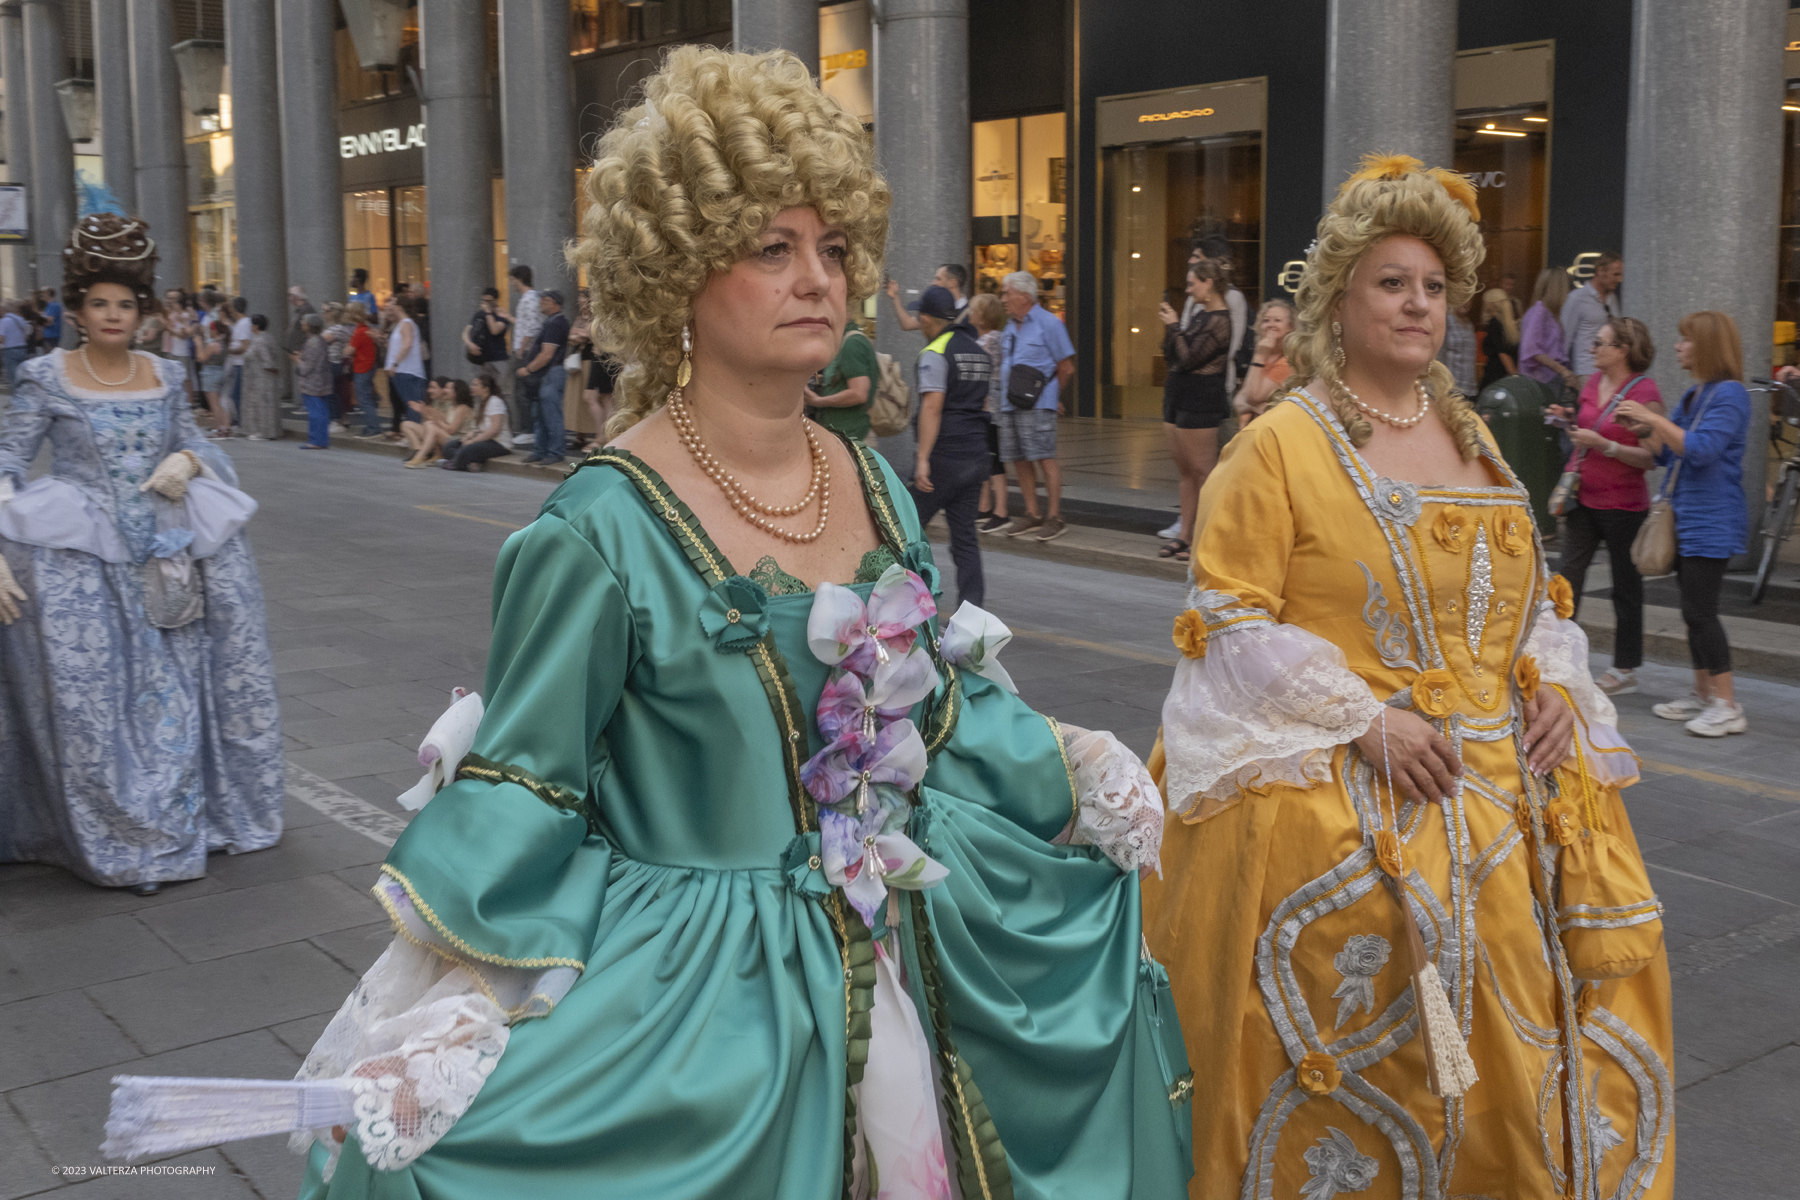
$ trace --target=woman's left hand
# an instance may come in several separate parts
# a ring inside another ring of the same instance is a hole
[[[152,474],[140,487],[139,491],[153,491],[171,501],[179,501],[184,498],[189,480],[199,473],[192,456],[188,452],[178,451],[165,457]]]
[[[1179,319],[1175,311],[1167,302],[1159,303],[1158,317],[1165,326],[1172,326],[1177,324]]]
[[[1530,770],[1536,775],[1547,775],[1568,757],[1576,718],[1556,690],[1546,685],[1541,688],[1533,698],[1525,702],[1524,713],[1526,726],[1524,746]]]

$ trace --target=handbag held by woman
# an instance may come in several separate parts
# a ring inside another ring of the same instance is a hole
[[[1632,544],[1631,557],[1640,574],[1646,578],[1665,576],[1673,572],[1679,544],[1672,502],[1682,463],[1680,458],[1670,467],[1664,482]],[[1711,388],[1703,393],[1691,427],[1696,429],[1711,398]]]

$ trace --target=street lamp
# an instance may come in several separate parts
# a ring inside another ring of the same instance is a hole
[[[197,38],[181,42],[171,48],[180,76],[184,101],[189,111],[196,115],[217,115],[220,110],[220,94],[224,90],[223,79],[226,63],[225,47],[222,41]]]
[[[362,69],[368,72],[391,72],[398,68],[403,35],[408,17],[408,8],[405,0],[340,0],[340,5]]]
[[[70,140],[76,142],[88,142],[92,140],[96,106],[95,87],[93,80],[71,78],[58,82],[54,86],[59,98],[65,124]]]

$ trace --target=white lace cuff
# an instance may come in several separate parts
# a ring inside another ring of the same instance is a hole
[[[414,1161],[448,1131],[468,1108],[505,1049],[509,1035],[506,1016],[465,969],[399,936],[351,992],[308,1056],[297,1077],[301,1081],[334,1080],[350,1087],[353,1118],[336,1124],[353,1125],[365,1158],[375,1170],[396,1170]],[[295,1131],[289,1147],[304,1154],[316,1138],[331,1152],[324,1178],[330,1180],[341,1145],[327,1127],[309,1126]]]
[[[1624,787],[1639,779],[1639,761],[1616,728],[1617,712],[1612,700],[1594,684],[1589,667],[1589,643],[1586,633],[1574,620],[1558,618],[1553,603],[1543,602],[1533,629],[1522,650],[1536,660],[1541,683],[1561,685],[1574,703],[1588,757],[1590,771],[1601,786]]]
[[[1092,732],[1064,726],[1069,761],[1075,772],[1077,807],[1069,844],[1096,846],[1127,874],[1145,867],[1155,868],[1160,876],[1159,855],[1163,824],[1163,804],[1156,782],[1142,762],[1109,732]]]
[[[1276,623],[1267,612],[1237,607],[1234,599],[1196,589],[1189,601],[1204,622],[1204,632],[1178,624],[1178,641],[1188,636],[1162,715],[1165,759],[1165,794],[1176,813],[1189,817],[1203,801],[1226,801],[1246,790],[1281,783],[1307,788],[1328,778],[1333,750],[1365,732],[1382,707],[1363,679],[1350,670],[1341,648],[1297,626]]]

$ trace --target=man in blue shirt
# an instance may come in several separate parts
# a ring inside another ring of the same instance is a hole
[[[46,353],[58,347],[62,337],[64,308],[57,298],[56,290],[52,288],[45,288],[40,291],[43,299],[42,313],[45,321],[43,336],[43,343]]]
[[[366,269],[358,268],[351,273],[351,285],[348,297],[349,302],[363,303],[367,315],[373,320],[379,320],[379,311],[372,294],[367,288],[368,273]]]
[[[1066,527],[1060,515],[1061,479],[1055,455],[1058,416],[1062,413],[1061,395],[1074,373],[1074,347],[1063,322],[1038,304],[1038,282],[1029,272],[1014,272],[1004,277],[1000,298],[1009,318],[1002,334],[1001,386],[1003,398],[998,420],[1001,461],[1015,463],[1026,512],[995,532],[1011,537],[1024,536],[1047,542],[1063,535]],[[1043,466],[1048,515],[1040,517],[1036,488],[1038,464]]]

